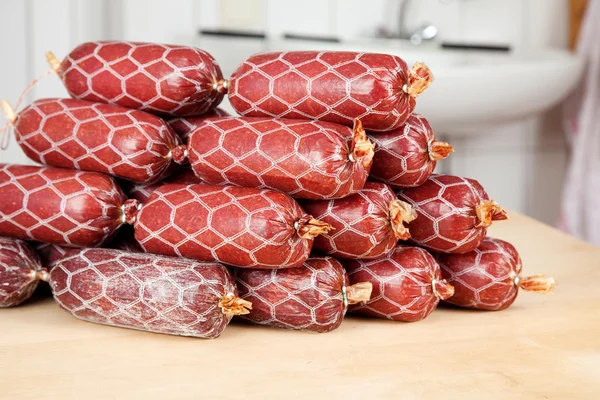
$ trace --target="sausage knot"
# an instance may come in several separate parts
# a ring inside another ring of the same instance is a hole
[[[134,199],[129,199],[124,202],[121,208],[123,217],[123,222],[131,225],[135,223],[138,213],[141,208],[142,204],[138,200]]]

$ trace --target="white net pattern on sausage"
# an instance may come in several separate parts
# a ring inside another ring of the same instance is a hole
[[[160,114],[183,115],[201,114],[221,103],[222,96],[214,86],[222,77],[217,63],[209,54],[202,50],[180,46],[114,41],[87,43],[95,46],[94,50],[83,56],[75,59],[68,55],[62,63],[68,67],[63,71],[63,80],[84,80],[86,90],[79,93],[69,91],[72,97],[85,100],[116,104]],[[150,61],[138,60],[138,51],[145,49],[153,53]],[[122,55],[117,57],[113,57],[111,47],[127,47],[127,52],[119,51]]]
[[[329,200],[325,211],[318,214],[312,211],[312,207],[308,206],[308,210],[312,213],[314,218],[330,224],[336,228],[332,232],[317,237],[315,246],[320,250],[331,256],[347,259],[358,259],[379,257],[386,254],[395,247],[397,241],[391,224],[389,212],[390,202],[396,198],[393,192],[382,184],[368,182],[364,188],[351,197],[337,200]],[[345,208],[344,214],[338,215],[337,209]],[[354,209],[353,213],[349,212],[350,207]]]
[[[345,312],[344,299],[342,288],[345,284],[341,266],[336,267],[329,258],[310,259],[302,266],[303,272],[301,278],[290,274],[290,269],[278,270],[262,271],[260,282],[256,279],[252,279],[253,271],[238,271],[236,279],[240,292],[240,297],[253,303],[254,310],[247,316],[241,317],[254,323],[291,329],[329,330],[337,326]],[[260,317],[254,316],[260,308]]]
[[[416,225],[427,226],[426,236],[416,238],[415,230],[411,230],[412,240],[420,245],[434,250],[446,252],[453,252],[482,235],[482,230],[474,227],[478,223],[475,213],[475,208],[485,199],[477,189],[466,178],[442,175],[432,175],[426,183],[430,189],[432,184],[436,185],[436,190],[431,190],[431,195],[424,199],[420,197],[418,202],[405,195],[403,189],[397,192],[398,198],[411,204],[418,214],[418,218],[409,225],[409,229]],[[473,224],[470,228],[460,232],[455,229],[448,229],[451,225],[451,220],[460,222],[469,221]],[[449,196],[455,199],[463,199],[463,206],[459,207],[452,201],[448,201]],[[445,225],[448,232],[439,225]],[[408,190],[420,190],[422,187]],[[449,237],[449,233],[455,235],[455,237]],[[432,241],[437,241],[433,245]]]
[[[395,135],[369,135],[369,138],[376,143],[373,168],[371,171],[371,177],[386,183],[403,187],[412,186],[417,186],[418,184],[405,185],[409,181],[421,183],[428,178],[431,174],[435,165],[434,161],[429,160],[428,146],[424,147],[424,143],[430,144],[434,139],[433,131],[429,130],[424,123],[425,119],[421,116],[413,113],[412,115],[403,126],[401,132],[397,131]],[[386,169],[386,172],[393,171],[398,172],[394,175],[384,178],[374,173],[378,158],[383,155],[386,155],[386,164],[380,166]],[[411,151],[407,151],[399,152],[395,149],[403,150],[409,147],[412,149],[421,149],[421,152]],[[425,162],[418,159],[425,159]]]
[[[206,121],[201,128],[194,133],[190,140],[190,159],[193,168],[200,179],[213,184],[227,184],[246,186],[238,177],[245,176],[245,181],[257,182],[253,186],[257,188],[269,188],[283,191],[294,197],[319,199],[345,196],[361,189],[367,177],[367,173],[362,166],[349,161],[352,133],[350,127],[336,127],[348,133],[346,137],[316,121],[273,120],[269,121],[238,118],[225,118]],[[318,144],[328,147],[326,152],[313,147]],[[218,136],[210,134],[212,130],[218,132]],[[268,122],[269,129],[265,128]]]
[[[21,115],[27,114],[28,121],[38,120],[36,128],[28,132],[20,132],[18,120],[16,126],[16,135],[18,142],[27,153],[35,156],[34,160],[44,164],[61,167],[102,172],[118,177],[129,178],[141,182],[150,181],[160,175],[170,164],[172,148],[178,144],[179,140],[163,121],[156,117],[139,119],[139,111],[110,107],[102,104],[85,102],[68,99],[45,99],[36,101],[22,111]],[[99,136],[107,140],[98,140]],[[40,146],[41,138],[45,139]]]
[[[25,242],[18,240],[7,239],[0,237],[0,277],[7,280],[0,282],[0,307],[9,307],[14,306],[31,297],[37,286],[37,279],[34,272],[42,270],[41,265]],[[16,288],[15,286],[18,280],[21,281]],[[27,275],[32,275],[27,281]]]
[[[293,224],[305,214],[291,198],[285,207],[276,202],[272,197],[281,198],[283,194],[268,190],[258,190],[246,188],[220,187],[205,185],[178,185],[164,190],[160,189],[153,193],[153,198],[141,209],[135,226],[137,239],[146,252],[156,252],[159,241],[161,248],[166,247],[169,252],[163,254],[197,258],[195,254],[199,252],[205,255],[204,261],[214,260],[237,266],[265,268],[282,268],[296,266],[300,254],[305,260],[309,253],[312,244],[310,240],[299,238]],[[243,258],[243,265],[231,263],[232,257],[236,259]],[[217,205],[213,205],[215,195],[223,200]],[[160,210],[160,216],[153,216],[154,210]],[[277,227],[273,231],[269,231],[271,226]],[[155,219],[160,221],[159,228]],[[193,223],[187,223],[193,218]]]
[[[5,223],[18,229],[20,234],[27,239],[38,240],[34,232],[42,228],[53,232],[63,240],[60,244],[78,246],[71,237],[80,235],[84,232],[92,232],[100,239],[97,244],[104,243],[121,221],[113,221],[110,215],[119,214],[114,210],[122,206],[123,195],[115,184],[95,187],[91,185],[91,179],[84,179],[90,173],[78,171],[70,171],[48,168],[29,167],[30,172],[20,173],[14,173],[10,165],[0,165],[0,175],[5,173],[8,179],[0,182],[0,193],[14,192],[15,189],[22,194],[17,207],[11,207],[15,210],[5,214],[0,206],[0,226]],[[81,202],[93,202],[97,207],[92,214],[100,214],[92,218],[86,219],[82,215]],[[59,212],[46,216],[36,215],[36,208],[42,213],[47,213],[43,204],[59,208]],[[29,202],[35,203],[37,207],[30,207]],[[28,187],[23,186],[22,182],[28,182]],[[27,221],[26,225],[18,221]]]
[[[235,284],[222,266],[156,256],[115,251],[104,251],[102,259],[98,260],[98,252],[90,256],[88,249],[57,262],[51,273],[51,285],[57,303],[80,319],[102,324],[187,336],[206,337],[217,337],[229,319],[219,310],[218,301],[226,294],[235,292]]]
[[[166,121],[169,126],[177,133],[184,143],[187,143],[188,138],[190,133],[199,126],[202,122],[208,118],[221,117],[225,117],[230,115],[227,112],[220,108],[216,108],[212,110],[201,116],[183,117],[173,118]]]
[[[404,265],[401,261],[403,257],[396,257],[395,253],[404,251],[398,248],[387,257],[376,260],[356,260],[351,262],[351,267],[347,269],[351,282],[366,280],[359,278],[351,278],[357,274],[366,274],[370,276],[370,280],[373,284],[373,293],[371,298],[367,303],[350,306],[349,312],[364,310],[379,317],[394,320],[419,320],[430,314],[437,306],[439,301],[433,292],[432,280],[440,277],[435,275],[436,269],[439,276],[437,264],[429,254],[421,254],[425,261],[417,263],[412,260],[407,260],[412,266]],[[425,253],[424,249],[415,249],[420,252]],[[434,265],[434,271],[428,266]]]
[[[390,120],[389,126],[376,130],[383,131],[394,129],[407,119],[409,111],[407,108],[378,109],[381,103],[385,102],[403,89],[395,82],[396,76],[404,73],[406,66],[399,58],[390,55],[386,62],[394,66],[374,67],[363,61],[365,53],[357,53],[350,59],[331,64],[322,57],[328,52],[316,53],[314,57],[297,62],[287,60],[288,52],[281,52],[276,58],[270,57],[263,62],[255,64],[249,58],[238,69],[247,68],[245,72],[232,77],[229,95],[232,104],[240,115],[301,118],[335,121],[351,126],[356,118],[361,119],[370,115],[381,115]],[[365,87],[352,90],[354,83],[360,79],[384,83],[388,95],[380,98],[365,96]],[[244,91],[240,89],[244,80],[252,80],[260,82],[260,87],[264,89],[264,94],[259,100],[249,99]],[[312,85],[326,85],[337,88],[344,87],[344,91],[340,90],[328,93],[321,89],[323,98],[312,93]],[[282,104],[282,112],[273,112],[272,106],[274,102]],[[291,79],[295,81],[291,84],[282,83]],[[344,108],[352,110],[351,114],[345,113]],[[304,112],[303,109],[311,109],[313,113]],[[374,129],[365,125],[369,129]]]
[[[459,304],[466,307],[492,309],[502,309],[507,302],[512,302],[519,287],[514,284],[514,279],[522,271],[522,263],[520,258],[515,258],[513,254],[506,249],[501,241],[487,237],[480,247],[465,255],[460,255],[461,260],[468,256],[470,267],[455,272],[441,261],[440,266],[444,273],[444,277],[451,285],[455,286],[457,292],[467,290],[471,292],[471,296],[461,295],[462,298],[470,297],[472,301],[468,304]],[[506,295],[501,299],[493,293],[495,289],[509,285]],[[482,265],[493,267],[493,274],[487,271]],[[448,301],[452,303],[452,297]],[[464,260],[461,264],[468,262]]]

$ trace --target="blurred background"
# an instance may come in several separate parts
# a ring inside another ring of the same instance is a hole
[[[433,71],[437,81],[418,100],[417,111],[428,117],[439,139],[450,141],[457,151],[448,159],[438,164],[438,171],[479,179],[491,196],[504,206],[551,224],[557,224],[561,207],[561,194],[568,169],[569,149],[561,103],[581,80],[585,59],[572,52],[586,2],[578,0],[343,0],[120,0],[0,0],[0,51],[4,61],[0,67],[0,97],[14,102],[32,79],[48,70],[43,53],[51,49],[60,59],[79,43],[92,40],[115,39],[192,45],[205,49],[216,58],[227,76],[250,54],[263,51],[297,49],[344,49],[398,54],[409,62],[424,61]],[[24,103],[40,97],[67,97],[59,78],[51,75],[35,86]],[[13,139],[8,151],[0,152],[0,162],[29,163]]]

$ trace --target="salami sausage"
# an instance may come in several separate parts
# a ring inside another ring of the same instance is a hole
[[[368,139],[359,120],[353,130],[341,125],[323,122],[257,118],[214,118],[205,121],[191,133],[189,140],[189,160],[193,170],[202,181],[214,184],[232,184],[238,186],[276,189],[297,198],[324,199],[344,197],[361,189],[367,179],[373,154],[373,145]]]
[[[410,70],[402,59],[394,55],[332,51],[295,51],[264,53],[251,56],[238,67],[231,77],[228,94],[230,103],[240,115],[254,117],[278,117],[322,120],[352,126],[356,118],[360,119],[368,131],[388,131],[400,127],[414,110],[416,97],[424,91],[433,80],[432,74],[423,63],[417,63]]]
[[[444,301],[458,306],[483,310],[502,310],[507,308],[516,300],[519,289],[536,292],[550,293],[555,285],[555,279],[541,275],[522,277],[522,262],[520,256],[514,246],[503,240],[487,237],[482,242],[478,248],[465,254],[440,254],[436,256],[439,262],[443,276],[455,289],[454,295]]]
[[[396,188],[414,187],[423,184],[433,172],[437,161],[444,159],[454,150],[448,143],[436,141],[433,131],[425,118],[417,114],[411,114],[406,123],[398,129],[383,133],[374,134],[368,136],[376,145],[370,177]]]
[[[224,266],[217,263],[201,263],[190,260],[104,249],[84,249],[55,263],[50,274],[50,283],[54,296],[60,307],[82,320],[102,324],[168,334],[206,338],[216,338],[221,334],[233,316],[247,313],[251,306],[249,302],[238,298],[234,279]]]
[[[309,256],[313,243],[313,238],[330,230],[330,225],[314,219],[303,211],[295,200],[282,193],[269,190],[200,184],[192,185],[170,184],[158,188],[139,212],[135,225],[135,237],[146,252],[187,257],[205,261],[217,261],[234,266],[252,268],[284,268],[301,266]]]
[[[167,123],[172,129],[181,139],[183,143],[187,143],[189,134],[194,130],[204,121],[209,118],[230,116],[230,114],[224,110],[220,108],[215,108],[200,116],[194,116],[173,118],[168,120]]]
[[[428,316],[437,306],[440,300],[449,298],[454,292],[453,287],[442,278],[440,267],[433,257],[424,249],[406,246],[397,246],[388,256],[375,260],[342,260],[351,284],[358,282],[371,282],[373,287],[371,299],[364,304],[358,304],[350,307],[348,312],[380,318],[409,322],[418,321]]]
[[[64,169],[0,164],[0,235],[19,239],[32,240],[73,247],[92,247],[99,246],[108,241],[119,227],[127,222],[132,223],[138,206],[137,200],[127,200],[113,179],[103,174]]]
[[[73,99],[42,99],[34,102],[15,115],[9,108],[6,116],[13,125],[17,141],[27,156],[38,163],[58,167],[100,172],[124,179],[143,183],[155,181],[166,175],[173,164],[172,150],[181,143],[179,139],[163,120],[151,114],[116,106]],[[4,103],[3,108],[10,107]]]
[[[188,166],[183,166],[179,168],[171,175],[167,178],[158,182],[143,184],[137,184],[125,181],[123,181],[120,185],[127,197],[135,199],[142,203],[146,203],[151,195],[157,188],[169,183],[194,184],[201,183],[200,179],[197,178],[192,170]]]
[[[40,279],[47,279],[47,270],[42,267],[39,257],[31,247],[24,241],[0,237],[0,308],[16,306],[22,303],[31,297],[37,286]]]
[[[50,270],[52,264],[58,260],[66,256],[69,251],[76,251],[76,249],[58,245],[54,244],[44,243],[35,243],[35,252],[39,255],[41,262],[42,266],[48,270]]]
[[[211,55],[200,49],[182,46],[114,41],[84,43],[75,48],[61,63],[51,52],[47,53],[48,62],[62,80],[71,97],[84,100],[113,104],[163,115],[174,116],[199,115],[217,106],[223,99],[226,88],[220,67]]]
[[[242,317],[246,320],[259,324],[291,329],[299,329],[320,332],[329,332],[339,327],[349,305],[368,301],[371,295],[372,285],[367,282],[349,285],[347,275],[339,261],[329,257],[309,258],[302,267],[279,270],[270,269],[236,269],[235,274],[240,297],[253,303],[252,311]]]
[[[385,184],[374,182],[367,182],[362,190],[351,196],[342,199],[314,201],[304,201],[301,205],[306,211],[317,219],[331,225],[334,229],[329,233],[315,237],[314,250],[342,259],[372,259],[384,256],[396,247],[398,240],[407,240],[411,236],[404,224],[416,219],[416,214],[410,205],[398,199],[391,188]]]
[[[507,214],[496,202],[489,199],[488,195],[481,185],[476,180],[449,175],[433,175],[422,186],[401,190],[397,192],[399,198],[411,204],[419,217],[408,225],[411,235],[411,240],[417,244],[433,251],[448,253],[466,253],[477,248],[486,235],[488,226],[494,221],[508,219]]]

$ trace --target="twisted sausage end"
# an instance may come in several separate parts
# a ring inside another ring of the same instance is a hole
[[[441,300],[445,300],[453,296],[455,292],[455,288],[444,279],[441,280],[433,279],[432,284],[433,294]]]
[[[527,291],[531,291],[539,293],[553,293],[553,289],[556,287],[556,283],[553,277],[547,277],[544,275],[535,275],[522,278],[518,276],[515,280],[515,282],[519,288]]]
[[[371,282],[359,282],[346,288],[346,294],[347,304],[351,305],[352,304],[365,303],[370,300],[373,286]]]
[[[477,218],[479,219],[479,223],[476,226],[476,228],[483,227],[489,227],[493,221],[500,220],[507,220],[508,216],[505,210],[500,207],[495,201],[491,200],[483,200],[476,209]]]
[[[52,51],[47,51],[46,54],[46,58],[48,63],[52,70],[56,72],[57,73],[59,73],[60,69],[61,63],[56,57]]]
[[[374,154],[375,144],[369,140],[363,127],[362,122],[357,118],[354,123],[352,147],[351,149],[352,161],[359,161],[363,163],[364,168],[370,168]]]
[[[398,199],[390,201],[389,208],[389,212],[391,224],[396,237],[399,240],[408,240],[411,236],[408,228],[403,224],[414,221],[418,215],[410,204]]]
[[[246,300],[240,298],[231,293],[228,293],[222,297],[218,304],[222,311],[222,313],[229,317],[232,317],[238,315],[244,315],[249,314],[252,309],[252,303]]]
[[[295,225],[297,233],[302,239],[314,239],[317,235],[327,234],[335,228],[329,224],[315,219],[310,216],[308,216],[298,221]]]
[[[454,152],[453,146],[446,142],[433,141],[429,147],[429,158],[433,161],[439,161],[444,159],[448,157],[450,153]]]
[[[413,66],[409,72],[407,82],[403,89],[406,93],[412,97],[416,98],[424,91],[425,91],[434,80],[434,77],[429,68],[425,64],[421,62],[416,62]]]

